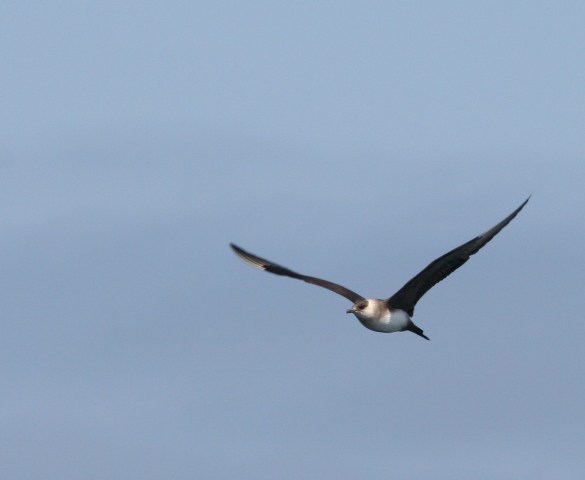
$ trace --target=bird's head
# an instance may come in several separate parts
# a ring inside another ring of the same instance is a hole
[[[358,318],[363,317],[367,317],[370,312],[369,311],[369,304],[368,300],[361,300],[357,302],[351,307],[351,308],[346,311],[346,313],[352,313],[358,317]]]

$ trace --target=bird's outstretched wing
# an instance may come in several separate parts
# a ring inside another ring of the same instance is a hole
[[[426,292],[436,284],[445,278],[466,262],[470,256],[476,253],[507,225],[522,209],[530,199],[529,196],[516,210],[499,223],[489,230],[438,258],[432,262],[418,274],[410,280],[397,292],[391,297],[387,301],[388,306],[395,309],[399,308],[405,311],[412,317],[415,305]]]
[[[252,254],[230,242],[231,249],[244,261],[253,267],[278,275],[286,276],[298,279],[330,290],[346,298],[354,303],[364,299],[363,297],[352,291],[340,285],[321,279],[296,273],[287,268]]]

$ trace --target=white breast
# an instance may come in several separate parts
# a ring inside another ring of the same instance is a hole
[[[392,311],[387,311],[382,315],[369,315],[365,314],[356,315],[362,325],[371,330],[379,332],[388,333],[404,330],[410,320],[410,318],[408,314],[402,310],[390,310]]]

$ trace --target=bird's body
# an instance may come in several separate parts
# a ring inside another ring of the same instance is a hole
[[[252,254],[233,244],[229,244],[233,250],[240,258],[253,267],[275,274],[295,278],[328,289],[350,300],[354,305],[346,311],[355,315],[363,326],[376,332],[389,333],[400,331],[410,331],[428,340],[422,329],[415,325],[411,319],[416,304],[425,293],[437,283],[441,281],[466,262],[470,256],[476,253],[509,223],[522,209],[528,201],[530,196],[517,209],[496,225],[489,230],[443,255],[435,260],[409,281],[397,292],[387,299],[367,299],[347,288],[329,281],[314,277],[303,275],[277,264]]]
[[[374,331],[384,333],[390,333],[405,330],[411,320],[409,315],[403,310],[399,309],[388,309],[385,301],[380,299],[366,299],[367,305],[364,309],[360,311],[349,309],[349,313],[354,313],[362,325],[367,328]]]

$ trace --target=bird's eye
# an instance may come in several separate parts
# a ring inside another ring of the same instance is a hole
[[[365,305],[363,304],[358,304],[357,306],[358,310],[363,310],[365,307]]]

